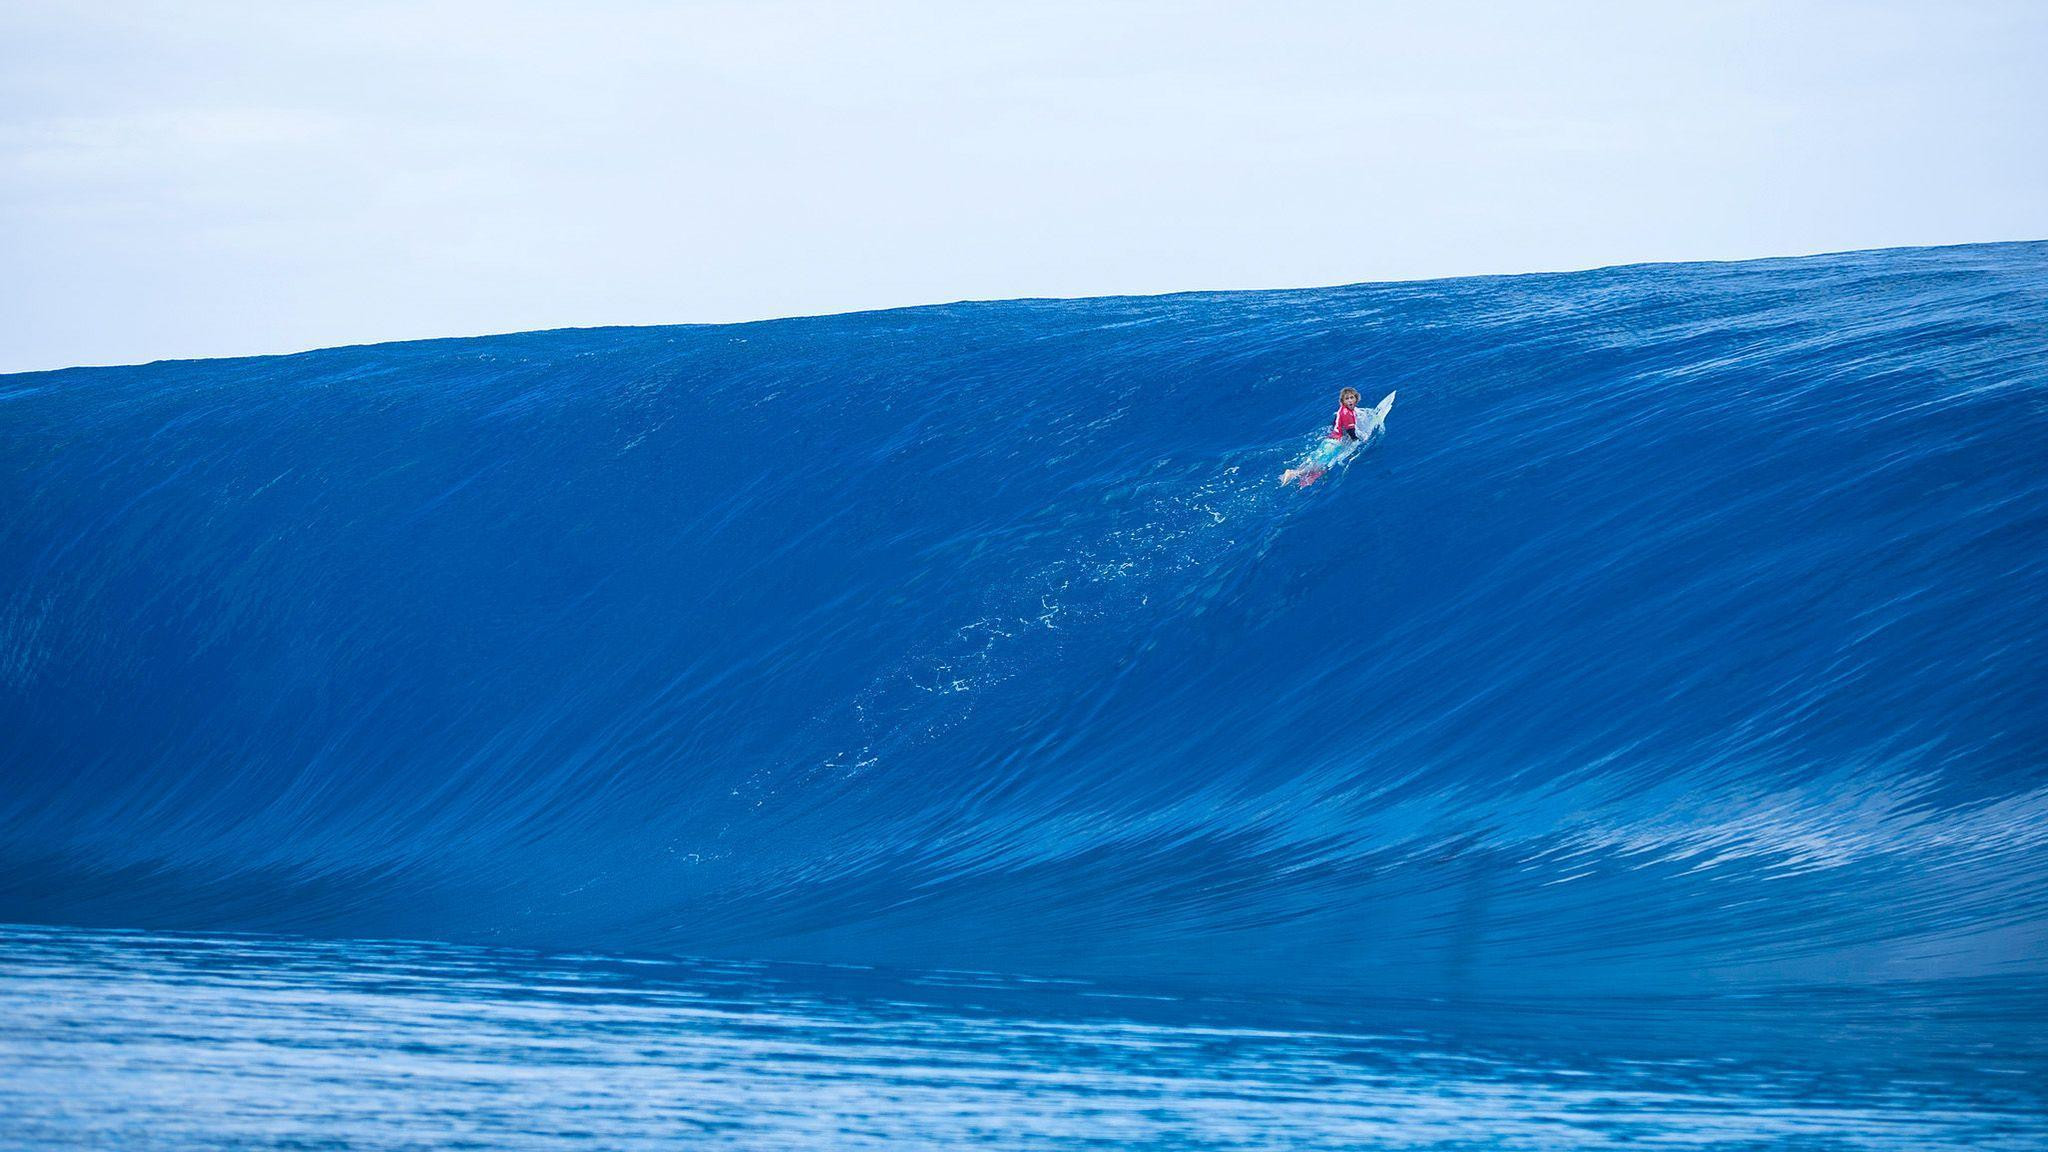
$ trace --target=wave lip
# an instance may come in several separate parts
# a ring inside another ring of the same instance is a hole
[[[965,305],[731,326],[571,331],[5,377],[0,435],[0,920],[181,929],[243,929],[976,969],[1314,991],[1370,986],[1431,993],[1738,989],[1777,983],[2039,976],[2048,965],[2048,831],[2043,637],[2048,243],[1295,291]],[[1313,490],[1279,488],[1342,384],[1403,397],[1385,436]]]

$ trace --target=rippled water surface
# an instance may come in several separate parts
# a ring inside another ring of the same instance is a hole
[[[0,929],[0,1145],[12,1148],[1118,1148],[1710,1148],[2033,1149],[2048,1139],[2048,1053],[2033,1022],[1982,1011],[2044,1002],[2039,990],[1956,988],[1688,1002],[1605,1000],[1559,1005],[1301,1005],[1124,997],[1099,988],[960,973],[916,976],[820,967],[535,957],[468,947]]]
[[[786,962],[808,972],[503,960],[501,953],[17,931],[7,938],[5,1125],[17,1144],[649,1144],[684,1133],[731,1143],[1592,1144],[1623,1141],[2017,1147],[2038,1136],[2037,984],[2048,960],[2048,243],[2028,243],[1295,291],[972,304],[744,325],[564,331],[0,377],[0,923]],[[1399,396],[1382,437],[1311,489],[1281,486],[1346,386]],[[966,994],[813,988],[829,964],[999,972],[1053,982]],[[1212,1012],[1255,999],[1289,1021]]]

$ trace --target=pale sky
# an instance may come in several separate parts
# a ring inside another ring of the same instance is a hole
[[[293,350],[346,343],[570,326],[724,321],[958,300],[1288,286],[2048,237],[2048,3],[812,3],[86,3],[0,0],[0,371]]]

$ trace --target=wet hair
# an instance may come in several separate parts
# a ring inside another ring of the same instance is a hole
[[[1355,388],[1348,387],[1341,389],[1340,396],[1340,403],[1346,400],[1357,402],[1360,400],[1360,394]]]

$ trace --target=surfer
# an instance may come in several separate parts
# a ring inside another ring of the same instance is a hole
[[[1340,391],[1340,405],[1326,439],[1333,441],[1360,440],[1357,407],[1361,397],[1356,388],[1346,387]],[[1281,484],[1292,483],[1310,469],[1311,465],[1306,462],[1304,467],[1287,469],[1281,476]]]
[[[1361,397],[1356,388],[1346,387],[1340,391],[1340,405],[1331,430],[1328,435],[1329,439],[1347,439],[1357,440],[1361,438],[1358,430],[1356,409]]]

